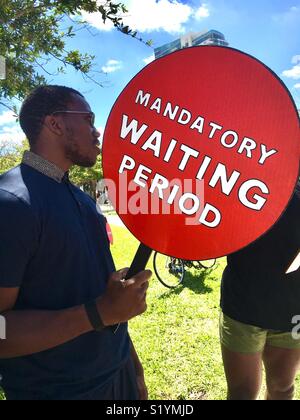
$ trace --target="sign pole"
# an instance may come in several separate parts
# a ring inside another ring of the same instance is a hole
[[[125,280],[127,280],[131,278],[140,272],[144,270],[147,264],[152,253],[152,249],[142,243],[141,243],[137,251],[130,268],[125,278]]]

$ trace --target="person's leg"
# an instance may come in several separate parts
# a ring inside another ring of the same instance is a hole
[[[225,315],[221,314],[220,321],[220,337],[222,349],[222,354],[225,373],[227,382],[228,392],[227,396],[228,400],[255,400],[259,394],[262,378],[262,351],[265,344],[266,337],[266,333],[259,328],[240,323],[229,318]]]
[[[300,352],[299,343],[292,343],[291,347],[297,347],[295,348],[287,348],[271,346],[272,341],[270,340],[264,350],[263,357],[266,373],[267,393],[266,398],[269,400],[289,400],[293,399],[294,393],[294,383],[297,372],[300,365]],[[292,341],[291,334],[288,334],[287,341]],[[282,347],[286,344],[282,343]]]
[[[227,400],[256,400],[261,387],[262,369],[262,353],[250,354],[244,354],[236,352],[233,352],[222,346],[222,354],[225,373],[227,382]]]

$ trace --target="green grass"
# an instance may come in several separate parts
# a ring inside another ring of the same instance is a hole
[[[129,322],[130,333],[145,370],[150,399],[204,399],[213,400],[226,399],[226,383],[224,375],[219,342],[218,327],[220,291],[220,279],[227,260],[223,258],[217,261],[217,267],[212,270],[202,271],[190,270],[184,284],[173,290],[164,288],[155,277],[152,278],[147,298],[148,308],[146,313]],[[138,243],[127,230],[112,225],[115,242],[111,249],[118,269],[129,266],[138,247]],[[300,380],[298,376],[296,398],[300,400]],[[263,386],[260,398],[265,394]],[[149,268],[153,269],[151,257]]]

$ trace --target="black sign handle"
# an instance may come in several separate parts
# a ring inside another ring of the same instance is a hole
[[[132,263],[127,274],[124,280],[128,280],[133,277],[140,272],[144,270],[149,260],[152,253],[152,249],[142,243],[140,243],[139,247],[136,253]],[[120,324],[116,325],[111,326],[115,335],[121,325]]]
[[[144,270],[149,260],[152,253],[152,249],[142,243],[140,243],[139,247],[136,253],[132,263],[127,274],[125,278],[125,280],[127,280]]]

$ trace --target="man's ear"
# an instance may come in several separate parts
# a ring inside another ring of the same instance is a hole
[[[61,121],[59,117],[56,117],[52,115],[50,115],[45,117],[44,124],[47,128],[49,130],[54,134],[57,136],[62,136],[63,134],[63,129]]]

